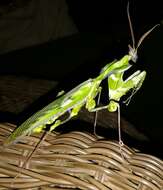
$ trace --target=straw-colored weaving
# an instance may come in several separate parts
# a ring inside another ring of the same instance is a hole
[[[7,147],[3,147],[3,140],[12,132],[15,127],[14,125],[4,123],[0,125],[0,147],[1,151],[0,158],[0,190],[5,189],[29,189],[64,190],[73,189],[96,190],[163,190],[163,161],[153,156],[141,153],[124,145],[120,151],[119,143],[96,137],[88,133],[74,131],[64,134],[57,134],[51,133],[41,145],[38,150],[34,154],[24,169],[20,168],[39,140],[40,135],[38,136],[32,136],[24,137],[20,142]]]

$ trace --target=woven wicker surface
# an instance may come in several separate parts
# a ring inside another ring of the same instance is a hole
[[[119,190],[163,190],[163,161],[153,156],[141,153],[126,146],[123,146],[122,153],[117,142],[107,140],[100,137],[96,137],[88,133],[74,131],[64,134],[57,134],[51,133],[41,145],[24,169],[20,168],[23,162],[33,149],[36,144],[39,140],[40,135],[24,137],[21,142],[7,147],[3,147],[3,140],[12,132],[15,127],[14,125],[4,123],[0,125],[0,146],[1,150],[0,159],[0,189],[46,189],[61,190],[69,189],[102,190],[108,190],[112,189]],[[14,178],[21,170],[21,174]]]

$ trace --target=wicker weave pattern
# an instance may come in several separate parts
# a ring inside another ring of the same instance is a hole
[[[122,153],[117,142],[110,141],[99,138],[87,133],[79,132],[72,132],[65,134],[57,134],[51,133],[38,149],[37,153],[35,153],[29,163],[27,163],[26,168],[22,169],[21,167],[24,161],[39,140],[39,135],[36,136],[24,137],[21,142],[4,148],[2,145],[4,139],[8,136],[15,126],[6,123],[0,125],[0,146],[1,150],[0,159],[0,189],[42,189],[51,190],[49,189],[58,190],[73,189],[96,190],[148,190],[163,190],[163,161],[153,156],[141,153],[126,146],[122,147]],[[18,174],[21,170],[21,175],[14,179],[14,176]]]

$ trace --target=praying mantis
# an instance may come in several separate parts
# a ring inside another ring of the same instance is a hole
[[[62,95],[45,107],[33,115],[29,118],[13,131],[9,137],[5,140],[4,145],[7,146],[11,144],[16,142],[24,136],[29,135],[36,132],[38,133],[44,130],[48,126],[50,132],[60,125],[65,123],[75,116],[77,116],[80,110],[84,106],[90,112],[96,112],[102,109],[108,109],[109,112],[113,112],[117,111],[121,97],[125,95],[129,91],[133,88],[133,94],[137,92],[141,87],[146,76],[146,71],[142,71],[138,70],[125,80],[123,80],[123,76],[125,72],[133,66],[133,64],[130,64],[130,61],[137,62],[137,51],[140,45],[145,38],[157,25],[152,28],[143,35],[140,39],[135,49],[134,37],[131,23],[130,18],[129,11],[127,11],[133,42],[133,47],[129,46],[129,51],[128,55],[123,56],[120,60],[116,60],[112,62],[107,64],[101,71],[99,75],[95,78],[91,78],[80,84],[76,87],[70,91]],[[101,82],[106,79],[108,79],[109,101],[107,105],[101,107],[97,107],[95,99],[100,93],[102,89]],[[61,120],[60,118],[67,113],[69,114],[68,118]]]
[[[23,123],[9,136],[5,142],[5,145],[8,145],[16,141],[20,138],[26,135],[29,135],[36,132],[40,132],[45,129],[47,125],[51,125],[49,130],[52,131],[58,126],[66,122],[79,113],[80,109],[84,106],[90,112],[94,112],[107,107],[110,112],[116,111],[116,106],[117,102],[112,99],[107,106],[98,108],[94,107],[96,106],[95,98],[102,88],[100,85],[105,78],[110,77],[114,73],[123,75],[124,72],[132,66],[129,63],[129,59],[131,59],[131,56],[125,55],[121,60],[110,63],[105,66],[97,77],[93,79],[89,79],[76,87],[69,92],[65,94],[58,98],[38,112],[32,116]],[[137,86],[142,84],[146,74],[144,71],[132,77],[131,77],[129,81],[123,82],[123,79],[121,78],[123,84],[120,88],[122,87],[123,91],[117,93],[116,101],[128,91],[132,88],[136,88]],[[62,116],[67,112],[69,113],[69,117],[65,120],[62,121],[58,118]],[[108,82],[113,86],[117,82],[114,80]],[[114,98],[115,90],[114,92],[110,92],[110,98]]]
[[[135,44],[134,40],[133,41],[133,47],[129,46],[129,54],[124,56],[120,60],[116,61],[116,60],[106,65],[101,71],[99,75],[95,78],[91,79],[91,78],[84,82],[80,84],[69,92],[64,94],[42,109],[33,115],[18,127],[13,132],[6,140],[3,145],[8,145],[17,141],[25,135],[29,135],[36,132],[40,132],[48,126],[46,125],[50,126],[50,131],[53,131],[57,126],[61,125],[66,122],[79,113],[80,109],[84,106],[90,112],[95,112],[101,109],[108,109],[109,112],[115,112],[118,108],[121,97],[125,95],[129,90],[134,89],[135,92],[140,89],[146,76],[146,71],[137,71],[129,77],[124,81],[123,78],[124,73],[131,67],[130,61],[137,62],[137,52],[138,48],[144,39],[157,25],[156,25],[142,36],[139,41],[137,46],[135,49]],[[100,107],[96,107],[95,99],[102,89],[101,82],[106,78],[108,79],[109,101],[108,105]],[[68,112],[70,117],[62,121],[59,118]],[[130,25],[131,31],[132,39],[134,39],[130,18],[128,11],[128,17]]]

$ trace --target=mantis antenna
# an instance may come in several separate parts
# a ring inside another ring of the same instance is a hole
[[[157,24],[150,29],[144,34],[142,35],[137,44],[135,48],[135,39],[134,35],[133,28],[130,16],[129,9],[129,3],[128,1],[127,8],[127,14],[129,25],[130,30],[131,34],[132,42],[132,47],[129,43],[128,47],[129,45],[129,54],[131,57],[132,61],[136,63],[138,57],[137,55],[137,51],[140,46],[144,40],[156,27],[160,25],[161,24]]]
[[[128,1],[127,8],[127,14],[129,25],[130,30],[131,34],[132,42],[132,48],[135,49],[135,39],[134,35],[133,28],[130,16],[129,9],[129,3]]]
[[[128,47],[129,45],[129,54],[131,57],[131,59],[135,64],[138,58],[137,51],[140,46],[144,40],[156,27],[160,25],[161,24],[157,24],[154,26],[141,36],[138,42],[136,48],[135,45],[135,38],[132,24],[130,15],[129,10],[129,3],[128,1],[127,8],[127,14],[129,25],[131,35],[132,41],[132,47],[129,43]],[[132,96],[136,93],[137,90],[133,90],[133,92],[132,92],[130,97],[126,99],[128,100],[124,101],[124,102],[127,106],[131,100]]]

